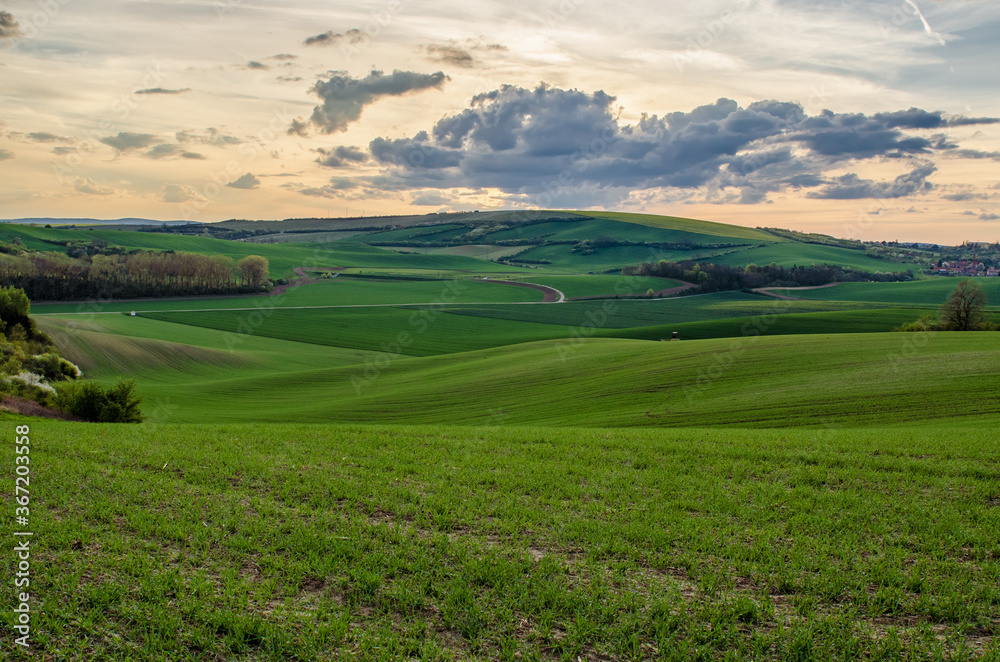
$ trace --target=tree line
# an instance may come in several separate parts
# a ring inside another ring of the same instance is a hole
[[[58,252],[30,252],[12,244],[0,245],[0,285],[21,288],[33,301],[72,300],[247,293],[266,291],[270,285],[268,260],[262,256],[252,255],[236,261],[226,255],[207,255],[171,251],[161,252],[133,250],[126,253],[104,250],[98,252],[76,251],[74,256]]]
[[[689,290],[685,294],[705,293],[773,287],[819,286],[832,282],[852,282],[863,281],[894,282],[912,280],[913,272],[874,273],[833,265],[795,266],[788,268],[776,264],[764,265],[749,264],[746,268],[692,261],[675,262],[661,261],[622,269],[622,274],[632,276],[652,276],[684,281],[695,284],[697,288]]]

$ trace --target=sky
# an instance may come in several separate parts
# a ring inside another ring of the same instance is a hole
[[[601,2],[594,0],[383,0],[368,2],[213,0],[0,0],[0,218],[42,217],[141,218],[203,221],[401,214],[480,209],[595,209],[675,215],[744,225],[780,227],[860,239],[952,243],[1000,240],[1000,3],[990,0],[735,0]]]

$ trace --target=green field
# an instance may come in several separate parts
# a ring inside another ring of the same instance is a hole
[[[890,283],[842,283],[828,288],[803,290],[773,289],[774,293],[811,300],[896,303],[940,306],[948,297],[962,279],[942,277],[910,282]],[[985,291],[990,306],[1000,306],[1000,278],[971,278]]]
[[[829,246],[791,242],[770,244],[762,247],[755,247],[724,254],[711,261],[717,264],[723,264],[735,267],[744,267],[750,264],[767,265],[773,263],[786,267],[826,264],[835,264],[871,272],[904,272],[910,269],[919,274],[920,265],[893,262],[870,257],[861,251]]]
[[[163,251],[169,250],[224,255],[237,259],[250,255],[261,255],[269,259],[272,277],[291,274],[293,268],[306,266],[386,268],[465,271],[472,272],[490,271],[501,273],[514,273],[521,269],[500,264],[486,265],[480,260],[463,256],[403,254],[347,241],[314,244],[304,243],[256,244],[203,237],[161,233],[102,230],[77,230],[0,224],[0,241],[10,242],[17,236],[27,248],[40,251],[65,251],[62,242],[103,240],[112,245],[120,245],[128,248]],[[308,235],[303,235],[303,241],[308,241]]]
[[[396,253],[354,242],[380,234],[402,241],[444,240],[478,229],[496,239],[574,240],[602,235],[628,241],[744,242],[748,247],[675,251],[687,257],[725,252],[725,264],[834,262],[884,272],[907,267],[850,250],[785,240],[758,230],[677,218],[593,212],[597,220],[552,221],[572,214],[538,211],[444,214],[432,228],[424,216],[350,220],[337,227],[322,219],[267,224],[268,231],[361,229],[374,234],[333,243],[256,244],[156,233],[0,227],[0,239],[52,251],[58,237],[100,237],[131,247],[269,257],[273,272],[304,266],[310,277],[343,272],[272,296],[32,305],[36,322],[87,376],[107,386],[123,376],[135,380],[147,420],[140,425],[67,423],[0,413],[12,439],[17,425],[30,424],[32,656],[15,651],[10,617],[0,625],[0,659],[189,661],[384,660],[626,661],[1000,660],[1000,333],[890,333],[891,329],[937,310],[959,281],[942,277],[903,283],[850,283],[817,290],[778,290],[796,301],[736,291],[661,299],[599,299],[543,304],[541,291],[486,281],[507,278],[554,287],[569,297],[608,297],[674,288],[676,281],[600,273],[650,259],[649,246],[603,248],[586,257],[563,243],[530,249],[552,263],[519,269],[461,255],[469,246],[403,247]],[[1000,279],[981,279],[992,304],[1000,307]],[[8,589],[0,605],[9,615],[18,604]],[[1,563],[10,578],[18,559],[8,551]],[[0,490],[12,511],[13,481]],[[224,225],[244,230],[262,227],[235,220]]]
[[[282,294],[272,295],[233,297],[201,297],[186,299],[157,299],[137,301],[52,304],[33,304],[32,313],[44,315],[67,313],[81,313],[213,309],[257,309],[333,306],[433,303],[439,302],[474,303],[494,302],[499,303],[542,301],[542,293],[536,290],[461,277],[450,279],[407,280],[403,279],[361,279],[341,276],[334,279],[292,287]]]
[[[254,425],[83,426],[63,423],[34,423],[33,438],[33,594],[45,603],[35,615],[35,654],[49,659],[210,660],[583,660],[945,660],[996,659],[1000,581],[1000,474],[995,461],[996,438],[946,423],[930,427],[761,431]],[[6,659],[17,659],[8,629],[1,645]],[[6,590],[1,604],[8,613],[16,606]],[[2,561],[12,573],[12,553]]]
[[[518,276],[510,279],[540,284],[555,288],[563,292],[567,298],[577,298],[607,296],[633,296],[644,295],[651,289],[657,292],[678,287],[684,283],[668,279],[652,277],[636,277],[593,275],[561,276],[541,276],[531,275],[526,277]]]

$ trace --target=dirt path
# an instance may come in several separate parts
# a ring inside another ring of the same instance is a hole
[[[270,296],[278,296],[284,294],[288,289],[311,283],[318,282],[320,279],[310,279],[303,267],[298,267],[293,269],[293,273],[298,277],[296,280],[284,285],[275,286],[268,295]]]
[[[753,292],[783,300],[802,300],[802,297],[794,297],[778,294],[771,290],[800,291],[823,289],[833,287],[840,284],[839,282],[835,282],[817,286],[789,287],[763,288],[756,288],[752,290]]]
[[[567,301],[564,293],[552,287],[537,284],[514,281],[491,280],[483,280],[486,282],[504,284],[531,288],[543,292],[544,297],[541,303],[561,303]]]

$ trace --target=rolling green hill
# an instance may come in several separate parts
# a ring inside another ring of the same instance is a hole
[[[767,327],[766,316],[746,321],[752,327],[736,338],[665,343],[620,339],[587,339],[582,333],[566,334],[563,327],[480,319],[473,333],[458,334],[465,317],[443,314],[427,322],[425,334],[414,324],[405,343],[378,319],[410,320],[415,311],[389,308],[372,317],[325,311],[276,311],[253,328],[250,318],[224,313],[158,313],[148,318],[102,317],[96,322],[104,331],[73,332],[71,319],[41,318],[43,328],[55,334],[69,359],[88,361],[96,376],[129,372],[152,398],[178,404],[177,421],[231,420],[326,421],[481,424],[500,412],[510,423],[569,426],[808,426],[836,422],[843,425],[1000,415],[1000,405],[989,395],[1000,388],[1000,334],[846,334],[755,337],[756,330]],[[130,348],[139,329],[139,336],[155,339],[158,353],[167,357],[168,343],[178,343],[177,361],[197,354],[199,347],[224,348],[232,355],[212,366],[142,364],[134,351],[119,352],[132,357],[128,372],[113,358],[120,344]],[[517,345],[519,333],[523,342],[548,335],[555,340]],[[107,345],[103,366],[91,348]],[[781,323],[805,324],[803,314]],[[459,350],[506,345],[467,353]],[[247,333],[237,335],[241,318]],[[969,382],[983,387],[968,391]]]
[[[0,227],[0,238],[54,251],[52,241],[99,236],[133,247],[270,257],[273,271],[349,267],[342,275],[267,296],[32,306],[38,324],[88,376],[107,386],[123,376],[136,380],[147,421],[139,425],[64,423],[0,413],[9,428],[30,424],[33,655],[56,660],[527,660],[993,660],[1000,656],[1000,498],[997,447],[1000,442],[1000,333],[884,333],[892,327],[936,310],[958,281],[936,278],[910,283],[852,283],[819,290],[787,290],[796,301],[737,291],[660,300],[599,299],[549,304],[534,290],[475,279],[510,278],[557,287],[569,296],[612,296],[624,283],[630,290],[666,289],[672,281],[584,273],[649,259],[651,246],[592,246],[592,231],[616,240],[705,242],[678,255],[726,253],[723,260],[806,264],[826,260],[885,272],[903,267],[853,250],[787,240],[747,228],[643,215],[491,212],[441,215],[438,230],[423,216],[383,219],[378,231],[405,242],[463,236],[475,228],[513,240],[589,242],[526,246],[551,262],[524,270],[459,255],[407,255],[357,243],[378,234],[360,218],[347,224],[367,234],[336,242],[257,244],[157,233]],[[267,231],[317,229],[329,240],[328,221],[268,223]],[[0,639],[0,659],[20,657],[9,636]],[[982,282],[1000,305],[999,278]],[[0,566],[13,577],[17,558],[7,553]],[[15,597],[7,590],[0,605],[11,614]],[[660,343],[676,330],[684,340]],[[261,227],[233,221],[239,231]]]

